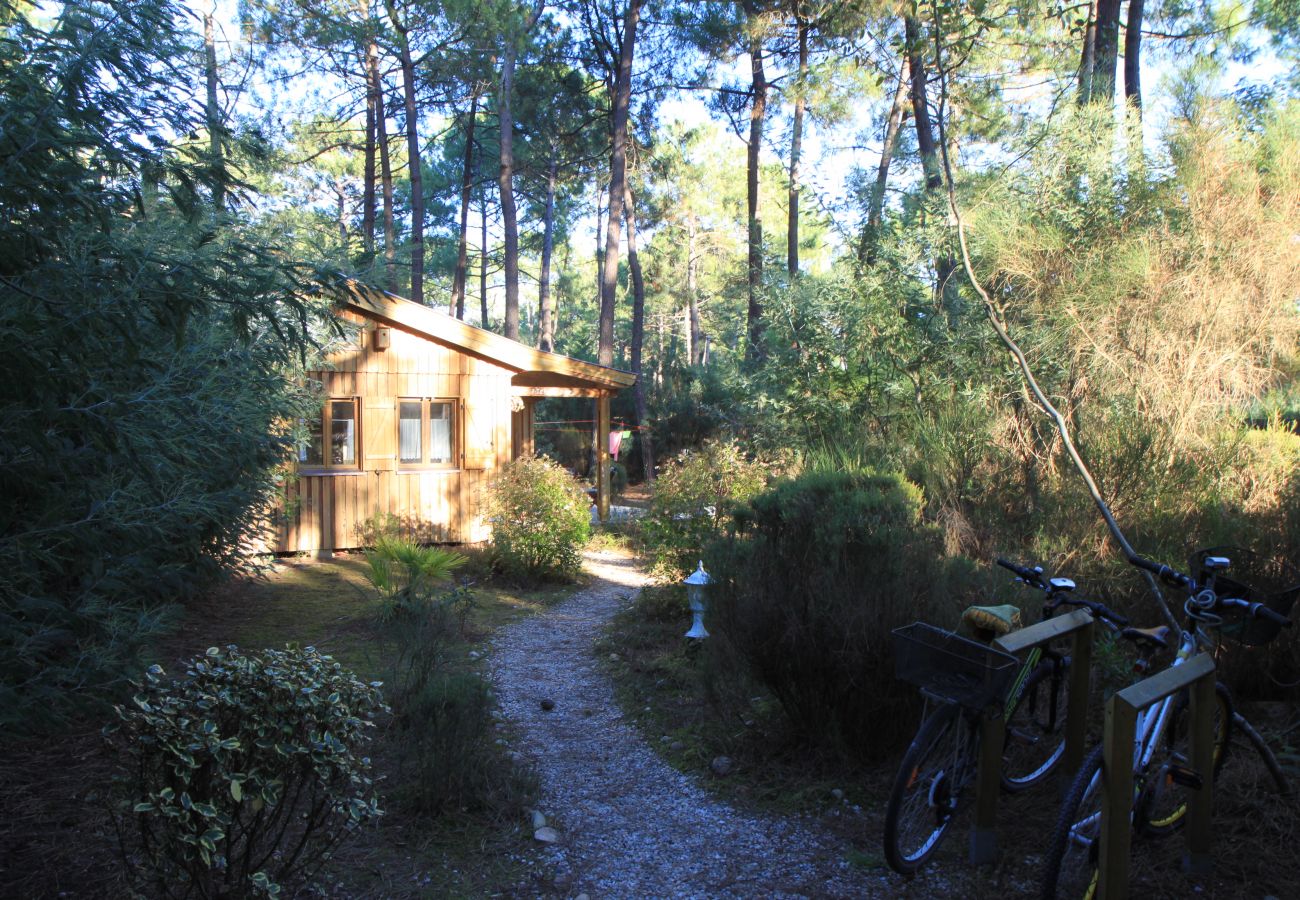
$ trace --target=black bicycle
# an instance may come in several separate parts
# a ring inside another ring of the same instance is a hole
[[[1061,761],[1064,747],[1064,692],[1070,657],[1050,648],[1034,648],[1023,662],[991,646],[991,641],[1019,626],[1019,609],[1011,605],[968,608],[962,622],[975,633],[975,640],[919,622],[894,631],[898,678],[918,686],[927,702],[921,725],[902,760],[889,797],[884,830],[884,852],[891,869],[908,876],[919,870],[939,847],[955,817],[969,803],[978,767],[981,713],[992,705],[1001,703],[1006,727],[1001,780],[1003,789],[1017,793],[1043,781]],[[1016,574],[1017,581],[1046,594],[1041,613],[1045,621],[1063,607],[1085,608],[1110,628],[1122,628],[1128,621],[1102,604],[1076,595],[1074,582],[1067,578],[1046,578],[1041,567],[1024,567],[1000,558],[996,563]]]

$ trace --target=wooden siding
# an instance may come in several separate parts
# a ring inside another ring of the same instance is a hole
[[[323,384],[326,397],[358,399],[358,465],[353,469],[303,470],[289,484],[275,548],[280,551],[328,551],[360,547],[360,526],[383,513],[396,516],[405,535],[430,542],[474,542],[486,540],[490,534],[478,512],[481,490],[493,470],[511,458],[516,445],[512,432],[512,370],[464,353],[397,326],[392,326],[390,348],[374,350],[374,322],[348,310],[339,315],[361,328],[353,345],[331,357],[332,370],[309,373]],[[404,468],[397,459],[397,401],[404,396],[456,401],[456,444],[459,458],[451,468]]]

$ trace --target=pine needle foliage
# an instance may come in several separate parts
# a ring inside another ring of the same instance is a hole
[[[265,511],[292,442],[292,422],[311,411],[313,400],[291,377],[310,349],[317,308],[304,298],[305,275],[233,209],[215,209],[216,187],[237,200],[241,187],[227,157],[211,159],[194,82],[199,57],[181,5],[165,0],[63,4],[49,21],[27,5],[0,0],[0,333],[0,639],[0,724],[21,728],[62,716],[70,701],[122,683],[130,658],[165,621],[165,608],[246,564],[249,543],[266,525]]]

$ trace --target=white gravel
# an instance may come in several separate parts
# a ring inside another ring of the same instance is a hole
[[[851,866],[845,859],[846,846],[808,821],[757,815],[735,809],[662,761],[618,710],[612,686],[595,661],[593,644],[612,615],[627,605],[645,581],[628,556],[613,552],[587,555],[587,568],[596,579],[590,586],[559,606],[502,630],[491,655],[493,678],[503,713],[516,729],[515,745],[536,768],[541,780],[541,808],[560,839],[538,851],[548,872],[547,884],[527,889],[536,896],[643,897],[891,897],[906,892],[896,877]],[[554,710],[543,711],[541,700],[554,700]]]

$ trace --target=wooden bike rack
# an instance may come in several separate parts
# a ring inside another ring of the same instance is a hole
[[[1193,770],[1204,774],[1200,788],[1188,789],[1185,870],[1203,872],[1213,865],[1210,852],[1213,785],[1213,717],[1215,705],[1215,665],[1211,656],[1201,653],[1182,664],[1160,672],[1113,695],[1107,703],[1104,735],[1103,778],[1098,887],[1101,900],[1128,897],[1134,786],[1133,768],[1136,739],[1136,721],[1140,712],[1176,692],[1190,687],[1190,762]]]
[[[1068,636],[1072,638],[1072,660],[1068,676],[1065,745],[1060,783],[1062,791],[1070,784],[1083,759],[1094,622],[1091,613],[1085,609],[1077,609],[1007,634],[994,642],[995,647],[1009,654],[1020,656],[1033,648]],[[980,758],[978,765],[974,818],[970,839],[969,860],[973,865],[994,862],[997,856],[996,815],[997,802],[1001,787],[1001,764],[1005,733],[1005,705],[986,709],[981,722]]]

